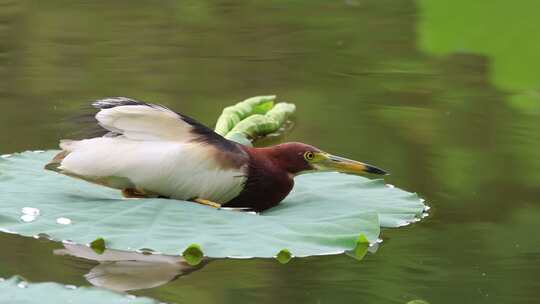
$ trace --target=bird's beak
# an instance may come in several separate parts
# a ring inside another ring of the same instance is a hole
[[[360,175],[366,173],[376,174],[381,175],[386,175],[387,172],[379,168],[360,162],[329,154],[324,152],[322,153],[317,153],[314,158],[312,165],[316,170],[325,171],[335,171],[348,174]]]

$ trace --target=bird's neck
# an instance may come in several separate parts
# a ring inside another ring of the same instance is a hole
[[[283,157],[283,153],[277,149],[275,147],[271,147],[255,148],[247,147],[247,152],[250,157],[250,165],[255,173],[262,176],[270,176],[278,177],[283,180],[285,175],[288,180],[293,180],[294,176],[288,169],[286,160]]]
[[[279,173],[276,171],[282,171],[292,178],[294,177],[294,173],[292,169],[291,171],[290,165],[285,156],[286,156],[276,145],[271,147],[253,148],[248,148],[249,150],[248,154],[254,159],[257,159],[258,162],[263,162],[268,164],[275,173]]]
[[[252,206],[256,206],[257,211],[261,211],[272,207],[278,204],[287,196],[292,189],[294,184],[293,176],[281,167],[274,151],[270,148],[256,148],[244,147],[245,152],[249,155],[249,160],[247,172],[247,179],[243,190],[240,195],[227,204],[227,206],[235,207]]]

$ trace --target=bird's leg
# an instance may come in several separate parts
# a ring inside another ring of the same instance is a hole
[[[213,201],[208,200],[200,198],[194,198],[193,201],[200,204],[212,207],[219,209],[221,208],[221,204],[213,202]]]
[[[209,200],[198,198],[192,199],[192,201],[193,201],[200,204],[212,207],[218,209],[222,210],[237,211],[241,211],[252,212],[252,209],[250,208],[238,207],[240,208],[230,207],[222,207],[222,205]]]
[[[141,190],[136,188],[124,188],[126,189],[122,189],[122,195],[126,198],[146,198],[147,196],[144,191]]]

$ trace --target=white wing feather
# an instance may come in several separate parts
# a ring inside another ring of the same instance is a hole
[[[164,107],[153,105],[124,105],[105,109],[101,109],[95,116],[101,126],[106,129],[113,132],[122,134],[126,137],[135,140],[168,140],[185,142],[192,138],[191,130],[194,128],[182,119],[178,114]]]

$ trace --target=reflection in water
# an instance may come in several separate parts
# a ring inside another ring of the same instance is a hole
[[[88,282],[95,286],[101,287],[117,291],[123,291],[145,289],[151,288],[163,285],[179,277],[200,269],[206,265],[209,261],[203,260],[198,266],[191,266],[185,262],[182,256],[176,256],[131,252],[107,249],[103,254],[97,254],[89,247],[82,245],[64,243],[64,249],[53,250],[55,255],[69,255],[99,262],[99,264],[93,268],[84,276]]]
[[[55,255],[68,255],[88,260],[95,261],[99,263],[84,275],[85,279],[94,286],[101,287],[117,291],[128,291],[146,289],[157,287],[175,280],[179,277],[201,269],[209,263],[210,259],[203,259],[200,264],[193,266],[189,265],[182,256],[176,256],[151,253],[151,251],[132,252],[126,251],[107,249],[101,254],[97,254],[93,249],[88,246],[65,242],[63,242],[64,249],[57,249],[53,251]],[[377,240],[379,241],[364,248],[358,248],[354,249],[362,252],[348,251],[346,254],[358,260],[362,260],[367,252],[376,253],[379,244],[383,240]]]

